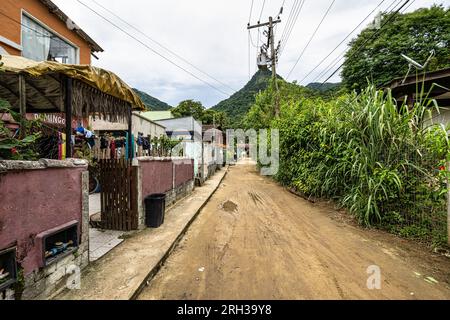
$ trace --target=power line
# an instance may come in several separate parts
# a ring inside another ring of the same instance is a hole
[[[186,69],[179,65],[174,62],[148,45],[131,34],[107,18],[103,16],[99,13],[81,1],[79,0],[75,0],[79,3],[116,28],[124,33],[157,55],[178,68],[200,81],[217,91],[225,95],[226,96],[230,96],[230,94],[220,89],[206,81],[202,79]]]
[[[1,15],[20,25],[30,30],[43,37],[44,38],[55,38],[55,36],[50,36],[47,34],[45,34],[31,27],[30,27],[11,17],[2,12],[0,12],[0,16]]]
[[[352,31],[336,46],[333,50],[316,65],[303,79],[299,81],[299,85],[300,84],[310,75],[325,61],[331,56],[331,54],[335,52],[357,29],[375,12],[386,0],[382,0],[377,6],[377,7],[372,10]],[[395,2],[396,0],[392,1]]]
[[[280,51],[281,51],[280,54],[283,52],[286,47],[291,35],[294,28],[297,22],[299,16],[301,12],[306,1],[307,0],[302,0],[300,4],[297,8],[297,12],[295,14],[289,30],[286,35],[285,40],[282,47]]]
[[[295,11],[296,13],[298,2],[299,4],[299,0],[294,0],[294,2],[292,8],[290,12],[284,29],[283,30],[282,35],[280,39],[280,41],[284,43],[284,40],[288,30],[289,30],[291,22],[293,18]]]
[[[334,68],[338,63],[344,59],[345,59],[345,55],[347,51],[347,49],[345,49],[332,63],[332,64],[331,68],[330,65],[317,77],[312,81],[315,82],[320,79],[326,74]],[[387,13],[385,14],[392,14],[403,0],[401,0],[392,7],[392,5],[392,3],[388,8],[393,8]],[[415,0],[413,0],[410,5],[407,6],[401,13],[405,11],[409,8],[411,4],[415,2]],[[345,62],[343,64],[335,71],[339,70],[343,66]],[[328,81],[330,78],[336,74],[336,72],[330,77],[324,83]],[[401,6],[398,10],[400,11],[402,9]],[[398,11],[394,14],[395,16],[398,12]],[[379,31],[380,31],[382,27],[381,27]]]
[[[171,54],[187,64],[199,72],[220,84],[225,87],[226,87],[234,92],[236,92],[236,90],[209,74],[200,69],[196,66],[178,54],[172,50],[163,45],[159,42],[155,40],[139,29],[122,18],[111,10],[102,5],[95,0],[92,0],[95,4],[102,8],[121,21],[125,24],[139,33]]]
[[[267,0],[264,0],[263,3],[260,14],[258,22],[260,21],[263,13],[266,1]]]
[[[318,31],[328,15],[332,8],[336,0],[333,0],[322,18],[322,19],[312,35],[307,44],[301,53],[296,62],[289,73],[287,77],[288,80],[290,76],[296,67],[298,63],[304,54],[314,38]]]
[[[348,57],[348,59],[352,58],[355,54],[359,52],[367,43],[367,42],[371,40],[381,32],[385,26],[395,18],[400,11],[402,9],[412,0],[406,0],[403,4],[393,15],[389,17],[385,23],[381,26],[379,30],[378,30],[360,46],[359,46],[355,52]],[[330,79],[344,66],[345,62],[344,62],[322,83],[322,85],[324,84]]]
[[[254,0],[252,0],[251,5],[249,17],[249,19],[248,23],[250,24],[253,10]]]
[[[333,59],[331,63],[327,65],[327,67],[316,77],[312,80],[312,82],[316,82],[320,79],[331,70],[341,61],[345,58],[345,54],[347,51],[347,49],[345,49],[334,59]],[[386,8],[385,13],[385,14],[389,14],[393,12],[395,9],[403,0],[394,0],[393,3]],[[392,5],[396,3],[394,7],[392,9]],[[390,9],[389,13],[386,12]]]

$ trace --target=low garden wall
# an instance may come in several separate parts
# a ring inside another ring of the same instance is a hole
[[[87,162],[78,160],[57,161],[53,160],[42,160],[37,162],[19,161],[0,161],[0,252],[11,249],[15,251],[16,262],[18,267],[16,283],[6,289],[0,290],[0,299],[11,298],[14,290],[16,298],[29,299],[46,299],[65,287],[68,278],[75,272],[89,264],[89,236],[88,181]],[[68,234],[69,227],[77,243],[78,249],[55,258],[51,264],[45,257],[45,239],[57,233]]]
[[[138,202],[137,206],[139,213],[139,229],[145,228],[145,218],[144,199],[151,194],[155,194],[162,193],[166,194],[166,208],[187,195],[194,189],[194,160],[183,158],[166,158],[142,157],[137,159],[138,163],[137,165],[138,169],[137,193],[138,195],[136,198]]]

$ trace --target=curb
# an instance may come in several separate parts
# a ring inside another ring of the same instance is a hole
[[[160,260],[150,271],[143,281],[135,291],[132,295],[129,300],[136,300],[143,290],[147,285],[156,275],[178,245],[185,235],[194,221],[196,220],[200,213],[221,185],[223,181],[227,175],[229,170],[229,166],[228,166],[223,176],[219,182],[217,186],[204,202],[201,206],[189,221]]]

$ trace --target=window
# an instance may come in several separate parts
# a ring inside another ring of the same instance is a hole
[[[77,50],[76,48],[65,41],[26,15],[23,15],[22,24],[22,44],[23,48],[22,55],[26,58],[38,61],[50,60],[68,64],[76,64]]]

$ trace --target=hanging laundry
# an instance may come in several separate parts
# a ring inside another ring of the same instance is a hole
[[[111,140],[110,145],[110,151],[111,159],[116,159],[116,145],[115,140]]]

